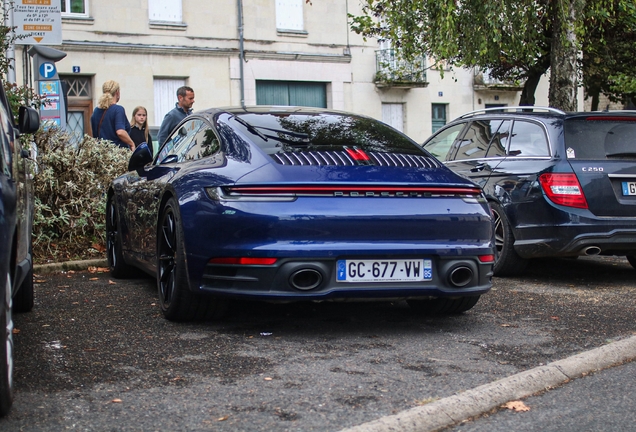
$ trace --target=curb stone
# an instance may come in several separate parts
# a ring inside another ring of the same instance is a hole
[[[71,261],[56,263],[36,265],[33,266],[33,270],[35,274],[44,273],[51,273],[61,271],[67,271],[71,270],[78,271],[85,270],[92,266],[97,267],[108,267],[108,263],[106,259],[92,259],[94,260]]]
[[[409,409],[400,413],[342,430],[341,432],[386,432],[390,431],[411,432],[431,432],[450,426],[498,407],[510,401],[529,396],[565,383],[571,379],[580,377],[588,373],[611,367],[636,358],[636,335],[570,357],[528,370],[422,406]]]

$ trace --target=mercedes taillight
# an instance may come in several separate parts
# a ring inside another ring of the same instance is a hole
[[[575,173],[544,173],[539,178],[540,183],[544,191],[549,199],[556,204],[571,207],[587,209],[588,205],[582,188]]]

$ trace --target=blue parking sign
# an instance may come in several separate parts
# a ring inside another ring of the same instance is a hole
[[[56,68],[54,63],[48,62],[43,62],[40,66],[39,70],[40,76],[46,79],[50,79],[55,77],[57,73]]]

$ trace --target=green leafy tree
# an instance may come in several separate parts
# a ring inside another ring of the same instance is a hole
[[[535,92],[540,79],[547,71],[551,71],[549,101],[552,106],[568,110],[575,109],[576,92],[580,79],[582,65],[578,61],[581,48],[586,45],[587,18],[592,17],[599,21],[619,4],[625,6],[626,14],[634,17],[634,9],[632,0],[454,0],[363,0],[363,16],[352,16],[352,29],[366,36],[390,40],[402,57],[408,61],[423,55],[460,67],[488,69],[492,77],[505,81],[524,81],[520,105],[531,105],[535,104]],[[616,48],[608,43],[605,49],[611,51]],[[618,82],[626,81],[626,75],[622,75]]]
[[[583,54],[581,60],[581,67],[583,71],[582,79],[586,94],[592,100],[592,110],[598,110],[601,93],[608,96],[612,102],[633,103],[636,95],[636,57],[633,53],[636,49],[636,2],[614,1],[596,8],[589,10],[585,19],[586,36],[583,42]]]

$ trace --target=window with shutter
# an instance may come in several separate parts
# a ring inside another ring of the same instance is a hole
[[[257,105],[307,106],[323,108],[327,108],[326,91],[326,84],[321,82],[306,82],[278,81],[256,80],[256,99]]]
[[[149,20],[152,21],[175,22],[182,22],[182,0],[148,0],[148,4]]]
[[[154,123],[156,126],[160,126],[166,113],[174,108],[177,101],[177,97],[176,92],[179,87],[186,85],[184,79],[172,79],[154,78]]]
[[[403,104],[399,103],[382,103],[382,121],[385,123],[390,125],[396,129],[403,132],[404,130],[403,108]]]
[[[303,0],[276,0],[276,26],[278,30],[304,31],[303,12]]]

